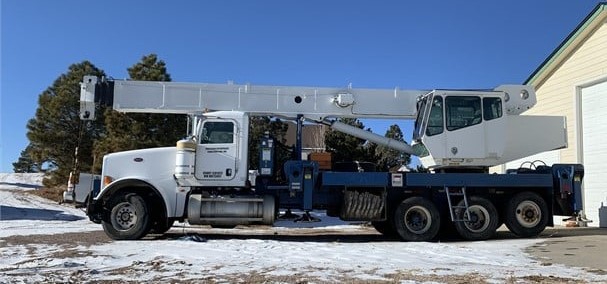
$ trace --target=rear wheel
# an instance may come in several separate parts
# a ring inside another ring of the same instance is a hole
[[[434,204],[426,198],[420,197],[412,197],[402,201],[400,205],[397,208],[394,215],[394,226],[400,238],[406,241],[428,241],[433,239],[437,234],[440,228],[440,213]]]
[[[510,231],[521,237],[529,237],[536,236],[544,230],[548,222],[548,207],[544,199],[537,194],[532,192],[523,192],[516,195],[508,201],[505,214],[505,223]]]
[[[498,212],[494,205],[488,200],[482,197],[472,196],[468,202],[468,210],[462,209],[455,210],[456,215],[456,219],[465,221],[455,221],[455,227],[461,237],[467,240],[486,240],[494,235],[499,224],[499,219]],[[465,202],[463,200],[458,203],[458,207],[465,207]]]
[[[389,221],[372,221],[371,223],[374,228],[380,233],[385,236],[392,237],[398,236],[397,235],[396,229],[395,229],[393,224]]]
[[[151,225],[150,219],[146,202],[141,196],[134,193],[129,193],[127,194],[118,194],[110,199],[109,203],[109,207],[111,210],[108,217],[103,220],[102,223],[104,230],[109,237],[116,240],[130,240],[139,239],[143,237],[149,232]]]

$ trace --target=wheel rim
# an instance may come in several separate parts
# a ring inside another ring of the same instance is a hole
[[[429,210],[424,207],[420,206],[413,206],[405,212],[404,221],[405,225],[408,230],[416,234],[422,234],[428,231],[432,224],[431,214]]]
[[[537,226],[540,222],[542,217],[540,208],[538,204],[532,201],[527,200],[518,204],[516,208],[516,219],[520,225],[526,228],[531,228]]]
[[[112,222],[115,228],[121,230],[127,230],[133,227],[137,222],[137,217],[135,209],[130,203],[124,203],[117,205],[118,207],[116,213],[112,219]]]
[[[479,233],[485,231],[488,227],[490,223],[490,216],[488,211],[485,207],[477,205],[473,205],[468,208],[467,215],[463,217],[467,219],[464,223],[468,230],[475,233]]]

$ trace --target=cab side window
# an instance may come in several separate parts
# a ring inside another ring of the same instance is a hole
[[[234,123],[230,122],[220,122],[208,121],[204,123],[202,131],[201,144],[220,144],[233,143],[234,135]]]
[[[463,128],[479,124],[482,122],[481,98],[476,96],[450,96],[445,99],[446,109],[446,124],[447,130],[452,131]]]
[[[502,103],[501,98],[483,98],[483,118],[487,121],[502,117]]]

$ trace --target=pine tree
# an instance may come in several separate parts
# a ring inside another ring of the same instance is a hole
[[[107,135],[95,144],[96,168],[100,170],[103,155],[113,152],[155,147],[174,146],[177,141],[186,135],[187,119],[186,115],[168,114],[158,114],[120,113],[114,110],[108,109],[105,114],[105,123],[107,130]],[[171,76],[167,71],[165,62],[158,59],[157,54],[150,54],[142,57],[141,61],[127,69],[129,74],[130,79],[144,81],[171,81]]]
[[[50,169],[49,178],[45,180],[45,185],[50,186],[65,183],[71,171],[77,162],[82,169],[90,169],[93,162],[91,153],[94,140],[103,134],[104,128],[101,121],[84,122],[79,119],[79,109],[80,83],[84,75],[104,76],[103,72],[87,61],[69,66],[68,72],[59,76],[54,83],[39,95],[38,106],[34,117],[27,122],[27,136],[30,142],[27,148],[22,153],[23,160],[31,159],[34,164]]]
[[[31,144],[29,144],[21,153],[18,161],[13,163],[13,171],[16,173],[33,173],[41,171],[39,164],[34,161],[31,154],[32,150]]]
[[[337,162],[346,161],[374,161],[374,154],[375,145],[372,143],[367,143],[367,141],[335,130],[329,130],[325,137],[325,145],[327,150],[333,153],[333,161]],[[353,126],[364,129],[364,124],[356,118],[341,118],[337,121]]]
[[[401,153],[400,151],[383,146],[377,146],[376,152],[378,169],[378,170],[382,171],[386,171],[398,169],[403,165],[408,165],[410,162],[410,154]],[[394,124],[389,127],[384,136],[398,141],[405,142],[402,132],[398,125]]]

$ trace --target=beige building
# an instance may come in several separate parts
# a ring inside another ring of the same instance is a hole
[[[304,124],[302,130],[302,159],[307,160],[309,154],[316,152],[321,152],[325,151],[325,142],[324,142],[326,133],[329,127],[325,125],[311,124]],[[285,145],[290,146],[295,145],[296,141],[296,134],[297,124],[289,121],[284,122],[288,124],[288,128],[286,134],[286,140]]]
[[[537,94],[537,105],[525,114],[534,115],[551,115],[566,116],[568,132],[568,149],[545,152],[523,160],[542,160],[549,164],[556,163],[582,163],[586,169],[583,185],[583,201],[586,217],[592,221],[589,226],[607,227],[607,3],[598,3],[595,8],[530,76],[525,83],[535,87]],[[507,167],[518,167],[522,161],[508,163]]]

